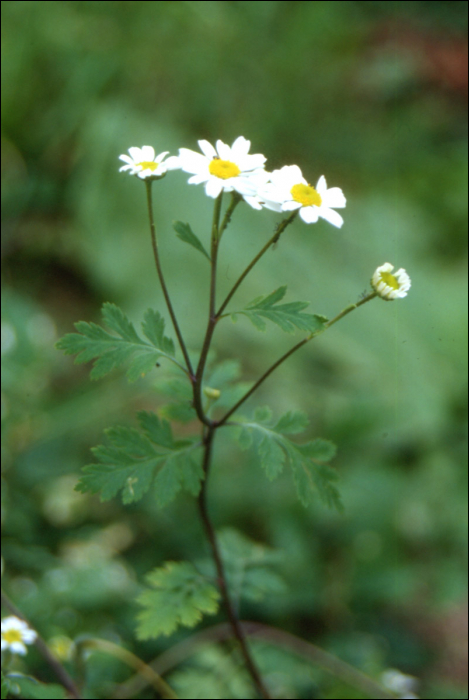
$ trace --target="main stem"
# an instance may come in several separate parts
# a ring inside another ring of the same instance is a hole
[[[206,498],[208,477],[210,467],[213,443],[216,428],[211,426],[207,429],[204,441],[204,456],[203,463],[204,479],[198,500],[200,514],[211,549],[217,572],[218,583],[226,613],[233,633],[239,644],[246,666],[261,697],[269,700],[270,697],[248,647],[246,638],[242,627],[235,613],[227,587],[225,572],[214,529],[208,513]]]
[[[202,383],[205,366],[213,334],[218,318],[216,311],[216,285],[218,252],[221,236],[239,199],[233,196],[220,226],[220,218],[222,198],[222,192],[215,201],[211,237],[211,265],[209,310],[207,327],[200,357],[195,376],[194,391],[194,405],[198,415],[204,424],[203,435],[204,454],[203,463],[204,478],[198,500],[200,514],[211,549],[217,572],[218,582],[225,610],[234,636],[238,641],[246,666],[259,693],[262,698],[270,698],[249,650],[244,633],[235,613],[228,590],[223,564],[214,529],[208,513],[206,495],[213,443],[216,429],[212,421],[205,416],[202,404]]]
[[[192,382],[194,381],[194,374],[191,363],[184,340],[181,333],[167,288],[164,277],[161,265],[158,248],[152,201],[151,190],[152,181],[148,179],[145,180],[147,198],[147,202],[149,215],[151,235],[153,251],[158,275],[161,286],[174,329],[183,355],[188,372]]]

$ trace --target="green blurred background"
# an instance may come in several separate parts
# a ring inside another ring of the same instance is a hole
[[[136,409],[157,409],[163,400],[155,391],[156,373],[130,386],[121,375],[90,383],[87,370],[54,349],[54,342],[79,320],[98,320],[102,302],[115,301],[137,323],[150,305],[166,314],[152,259],[143,184],[118,172],[118,156],[133,145],[153,144],[157,151],[196,148],[198,138],[231,142],[241,134],[252,141],[252,152],[266,154],[268,170],[296,163],[313,184],[321,174],[347,195],[343,229],[296,222],[245,281],[231,308],[287,283],[289,300],[311,300],[311,311],[331,316],[359,298],[375,268],[387,261],[407,269],[413,284],[407,299],[391,304],[372,301],[302,350],[265,383],[252,405],[269,404],[276,413],[301,408],[312,418],[308,437],[321,436],[336,441],[345,515],[328,513],[319,502],[306,511],[298,504],[288,474],[270,485],[248,454],[219,439],[209,502],[217,526],[231,525],[285,553],[279,569],[288,591],[242,609],[242,616],[282,627],[322,646],[375,677],[392,666],[419,678],[418,695],[428,698],[465,698],[467,677],[466,344],[467,176],[467,2],[294,2],[114,2],[2,2],[2,218],[3,228],[2,377],[2,502],[4,586],[47,639],[89,633],[118,641],[148,660],[189,633],[138,645],[134,642],[134,598],[147,571],[167,559],[196,558],[207,551],[193,501],[183,496],[163,511],[156,510],[151,493],[138,505],[124,508],[117,500],[104,504],[73,491],[81,467],[90,461],[90,447],[103,441],[102,430],[117,423],[134,425]],[[207,245],[213,203],[179,171],[155,185],[155,207],[167,280],[189,346],[199,349],[206,312],[207,271],[204,259],[176,238],[171,221],[188,221]],[[252,381],[293,342],[275,327],[261,335],[243,318],[218,326],[215,342],[219,359],[242,358],[243,378]],[[240,206],[222,242],[219,289],[227,291],[250,259],[271,236],[279,215]],[[362,697],[313,669],[288,686],[284,697]],[[109,697],[113,682],[127,678],[127,669],[104,658],[88,662],[88,697]],[[27,665],[43,679],[53,678],[32,652]]]

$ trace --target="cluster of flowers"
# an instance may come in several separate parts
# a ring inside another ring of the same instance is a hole
[[[288,165],[272,172],[265,171],[266,158],[261,154],[249,154],[251,142],[240,135],[230,146],[218,140],[215,147],[206,140],[198,140],[201,153],[184,148],[179,148],[179,155],[167,157],[169,152],[165,151],[156,155],[154,148],[150,146],[128,148],[129,155],[125,154],[118,157],[126,164],[119,169],[142,179],[160,179],[169,170],[182,170],[191,174],[188,184],[204,184],[206,195],[217,198],[221,192],[236,192],[252,207],[259,210],[265,207],[278,212],[289,212],[297,210],[302,220],[307,224],[316,223],[321,217],[339,229],[343,223],[343,217],[335,210],[346,207],[346,198],[339,187],[328,188],[325,177],[321,175],[315,187],[308,183],[297,165]],[[404,297],[410,287],[410,279],[403,268],[392,274],[393,265],[386,263],[375,271],[371,281],[373,288],[378,295],[387,300]]]
[[[168,151],[156,155],[152,146],[134,147],[129,149],[129,155],[121,155],[120,159],[127,164],[119,169],[134,174],[143,179],[161,177],[169,170],[180,169],[193,175],[188,182],[192,184],[205,184],[205,191],[208,196],[215,198],[223,191],[228,192],[237,191],[254,209],[260,209],[264,206],[277,211],[290,211],[298,209],[301,217],[306,223],[315,223],[320,216],[339,228],[343,225],[343,218],[332,209],[345,207],[346,201],[341,189],[337,188],[328,189],[325,179],[322,175],[314,189],[305,179],[299,167],[295,165],[284,167],[269,174],[264,167],[266,159],[262,154],[249,154],[250,142],[240,135],[230,147],[219,139],[215,147],[207,141],[201,139],[198,143],[202,153],[183,148],[179,149],[179,155],[166,158]]]

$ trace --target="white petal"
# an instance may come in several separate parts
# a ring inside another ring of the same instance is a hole
[[[257,169],[252,171],[247,174],[250,181],[255,183],[257,187],[268,185],[267,184],[270,177],[270,173],[269,173],[262,168]]]
[[[208,141],[204,140],[200,140],[199,139],[198,144],[203,154],[210,160],[217,155],[217,153],[214,147]]]
[[[236,159],[241,158],[249,153],[251,142],[240,135],[233,143],[231,147],[232,154]]]
[[[243,195],[256,195],[257,189],[255,185],[248,180],[240,177],[236,177],[225,181],[225,183]]]
[[[208,170],[208,163],[207,158],[200,154],[189,149],[181,148],[179,151],[179,158],[182,170],[193,174]]]
[[[292,186],[296,184],[308,184],[306,180],[305,180],[299,167],[295,165],[290,166],[285,166],[281,169],[277,171],[274,171],[273,175],[277,173],[275,181],[291,189]],[[271,179],[274,181],[274,178]]]
[[[207,181],[210,177],[210,174],[198,173],[200,174],[196,174],[189,178],[188,183],[189,184],[200,184]]]
[[[260,197],[260,199],[263,203],[265,207],[269,209],[274,211],[281,212],[282,208],[280,204],[274,201],[268,200],[262,197]]]
[[[262,205],[260,202],[258,197],[244,196],[244,200],[253,208],[260,210],[262,209]]]
[[[321,196],[322,198],[324,194],[325,194],[327,190],[327,186],[326,181],[324,176],[321,176],[318,181],[315,189]]]
[[[300,216],[305,223],[309,224],[317,222],[318,218],[318,211],[317,207],[308,206],[310,207],[302,207],[300,211]]]
[[[159,163],[161,163],[165,157],[169,152],[170,151],[164,151],[156,156],[154,160]]]
[[[219,178],[211,177],[207,182],[205,189],[207,195],[214,198],[218,197],[223,188],[223,181]]]
[[[153,147],[151,146],[143,146],[141,150],[142,155],[141,160],[146,161],[153,161],[155,158],[155,151]]]
[[[229,146],[220,140],[217,140],[216,145],[216,149],[219,156],[222,160],[226,160],[233,161],[233,155]]]
[[[333,225],[339,228],[343,225],[343,218],[334,210],[327,207],[321,206],[318,210],[318,215],[322,218],[326,220]]]
[[[282,211],[292,211],[298,209],[302,207],[301,203],[298,202],[294,200],[290,200],[285,202],[282,204]]]
[[[346,200],[341,189],[336,187],[329,189],[323,193],[319,193],[322,199],[323,204],[327,207],[338,208],[342,208],[346,206]]]
[[[165,163],[166,168],[169,170],[181,169],[181,162],[179,157],[177,156],[170,156],[170,157],[166,159],[164,165]]]
[[[138,162],[142,160],[143,160],[142,153],[142,149],[141,149],[137,147],[132,147],[128,149],[128,150],[134,162]]]
[[[377,268],[377,272],[390,272],[393,270],[394,266],[390,263],[386,262],[381,266]]]
[[[242,171],[254,171],[252,170],[263,168],[266,158],[261,154],[255,154],[251,155],[247,155],[236,157],[236,162]]]

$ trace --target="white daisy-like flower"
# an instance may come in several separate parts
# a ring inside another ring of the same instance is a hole
[[[15,616],[9,616],[1,620],[1,651],[9,650],[13,653],[25,655],[27,651],[26,646],[33,643],[37,637],[37,633],[28,626],[26,622]]]
[[[300,168],[294,164],[271,172],[270,182],[257,193],[266,207],[277,211],[293,211],[299,209],[299,215],[305,223],[316,223],[319,217],[340,228],[343,223],[342,217],[333,209],[346,207],[346,200],[341,189],[336,187],[328,189],[324,175],[320,177],[315,188],[311,186],[303,176]]]
[[[194,174],[188,180],[188,184],[200,184],[205,183],[205,191],[208,196],[216,199],[222,191],[229,192],[236,191],[254,208],[261,210],[262,206],[257,193],[258,189],[268,181],[269,175],[264,169],[265,157],[261,154],[249,154],[251,142],[240,135],[233,143],[231,147],[219,140],[216,143],[216,148],[206,140],[199,140],[198,143],[202,153],[198,153],[189,149],[183,148],[179,149],[179,166],[183,171]]]
[[[177,158],[171,157],[165,161],[165,157],[169,154],[169,150],[156,155],[153,146],[143,146],[142,148],[132,147],[128,149],[130,155],[122,154],[118,158],[126,163],[121,167],[118,172],[127,171],[132,175],[137,175],[140,179],[153,178],[160,178],[166,174],[167,170],[178,168]]]
[[[386,300],[392,300],[405,297],[411,286],[411,279],[403,268],[401,268],[392,274],[394,267],[391,263],[385,263],[376,269],[371,280],[371,284],[373,288],[378,294],[382,298]]]

